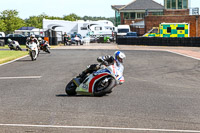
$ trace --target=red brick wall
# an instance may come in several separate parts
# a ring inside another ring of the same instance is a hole
[[[121,12],[120,14],[121,20],[121,24],[124,24],[124,13]]]
[[[164,15],[189,15],[189,9],[175,9],[177,10],[170,9],[172,10],[168,9],[165,9],[164,11]]]
[[[136,32],[137,32],[138,36],[141,36],[145,34],[145,29],[143,28],[137,28],[130,26],[131,31]]]
[[[198,16],[192,16],[186,15],[184,16],[149,16],[145,17],[145,33],[152,29],[152,27],[159,27],[159,24],[164,22],[167,23],[189,23],[190,25],[190,37],[200,37],[200,17]],[[197,26],[196,24],[197,22]]]

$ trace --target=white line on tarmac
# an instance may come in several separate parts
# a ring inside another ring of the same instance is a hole
[[[174,132],[189,133],[200,133],[200,131],[196,130],[183,130],[167,129],[156,129],[140,128],[128,128],[112,127],[104,127],[88,126],[63,126],[59,125],[61,126],[57,125],[37,125],[21,124],[0,124],[0,126],[15,127],[31,127],[46,128],[65,128],[80,129],[97,129],[112,130],[124,130],[139,131],[149,131],[164,132]]]
[[[43,76],[24,76],[22,77],[0,77],[0,81],[2,79],[38,79],[42,77]]]
[[[29,55],[26,55],[24,56],[11,61],[1,64],[0,65],[1,66],[14,62],[23,58],[27,57]]]
[[[176,54],[187,57],[198,60],[200,60],[200,58],[198,58],[184,54],[183,54],[176,52],[168,50],[165,51]]]

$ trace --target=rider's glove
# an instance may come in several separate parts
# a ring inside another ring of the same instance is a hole
[[[101,57],[98,57],[97,60],[97,61],[101,63],[105,60]]]
[[[102,64],[106,66],[108,66],[109,65],[107,61],[103,61],[103,63]]]

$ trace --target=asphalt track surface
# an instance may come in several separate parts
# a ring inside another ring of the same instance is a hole
[[[75,133],[79,132],[84,133],[105,133],[109,132],[118,133],[135,133],[186,132],[200,132],[200,61],[172,53],[161,51],[149,51],[135,50],[124,51],[127,57],[124,63],[125,65],[125,84],[115,87],[111,94],[103,97],[93,97],[80,95],[72,97],[65,95],[65,87],[68,82],[86,68],[87,65],[95,63],[98,56],[113,54],[115,50],[51,50],[52,54],[47,54],[42,52],[36,61],[31,61],[30,57],[26,57],[12,63],[0,66],[0,133],[24,133],[28,132],[39,133],[54,133],[71,132]]]

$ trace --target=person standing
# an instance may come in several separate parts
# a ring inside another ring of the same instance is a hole
[[[67,45],[67,35],[65,31],[64,36],[64,46]]]

